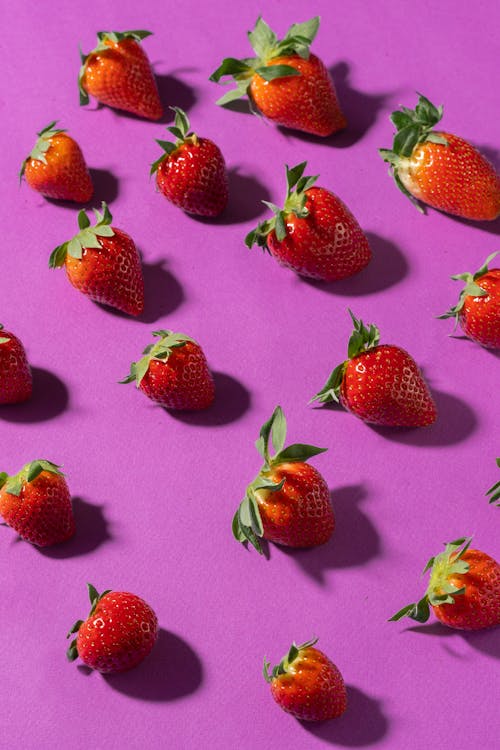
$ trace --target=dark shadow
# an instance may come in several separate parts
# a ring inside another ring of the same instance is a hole
[[[74,497],[72,503],[76,529],[76,534],[69,540],[61,544],[43,548],[38,548],[43,555],[55,559],[62,559],[80,556],[90,553],[112,538],[109,532],[108,523],[104,514],[102,506],[92,504],[79,497]]]
[[[487,145],[475,145],[475,147],[492,165],[497,172],[500,173],[500,150],[494,147]]]
[[[242,223],[256,219],[269,209],[261,202],[265,200],[270,201],[271,197],[267,187],[255,176],[240,174],[237,166],[228,170],[229,198],[227,207],[220,216],[214,218],[189,215],[193,218],[203,223],[226,225]]]
[[[212,406],[205,410],[193,411],[167,410],[170,415],[187,424],[210,427],[222,426],[236,421],[244,415],[250,406],[251,396],[246,387],[239,381],[227,374],[219,372],[212,372],[215,384],[215,400]]]
[[[193,107],[197,100],[195,90],[189,85],[177,77],[171,74],[156,74],[156,80],[161,101],[164,107],[164,115],[157,123],[164,123],[173,121],[175,114],[169,107],[177,106],[187,112]],[[194,127],[195,132],[199,132],[199,127]]]
[[[249,98],[243,97],[241,99],[235,100],[227,104],[223,105],[223,108],[231,111],[236,113],[245,114],[254,114],[251,109],[248,99]]]
[[[69,395],[67,387],[59,377],[50,371],[37,367],[32,367],[33,385],[32,398],[24,403],[0,406],[0,418],[14,423],[34,423],[46,421],[57,417],[65,411],[68,405]]]
[[[108,170],[91,168],[89,171],[94,187],[94,194],[92,199],[89,203],[89,208],[92,204],[96,205],[104,200],[108,205],[113,203],[117,198],[119,194],[119,182],[115,175]]]
[[[439,622],[428,624],[416,625],[406,628],[404,632],[410,632],[435,637],[446,638],[455,635],[459,635],[472,647],[488,656],[500,659],[500,629],[496,627],[475,631],[463,631],[447,627]]]

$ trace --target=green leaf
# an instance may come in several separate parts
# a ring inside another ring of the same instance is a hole
[[[6,472],[1,472],[0,475],[0,489],[3,488],[3,487],[7,481],[9,476]]]
[[[70,638],[72,634],[76,633],[84,623],[84,621],[82,620],[78,620],[72,627],[68,632],[66,638]]]
[[[95,602],[99,600],[99,595],[96,589],[92,584],[88,583],[87,582],[87,586],[89,598],[91,605],[93,606]]]
[[[280,211],[276,216],[275,225],[275,233],[277,238],[280,242],[284,240],[287,234],[286,226],[284,216],[284,212]]]
[[[313,397],[309,403],[316,401],[323,403],[327,403],[333,401],[337,403],[339,402],[340,389],[344,374],[346,363],[344,362],[336,367],[331,373],[327,381],[321,390]]]
[[[258,67],[255,72],[268,82],[280,78],[299,76],[301,75],[300,71],[289,65],[270,65]]]
[[[305,462],[312,457],[328,450],[327,449],[305,444],[293,444],[278,453],[273,459],[272,463],[274,465],[287,462]]]
[[[270,418],[265,422],[260,431],[260,436],[255,445],[258,451],[265,461],[269,463],[270,459],[269,448],[269,440],[277,414],[282,411],[280,406],[277,406],[274,410]]]
[[[71,643],[69,647],[66,652],[67,659],[70,661],[75,661],[78,657],[77,643],[77,639],[74,639]]]
[[[279,453],[283,448],[285,443],[287,430],[287,423],[282,409],[279,407],[276,411],[274,420],[272,426],[272,443],[275,453]]]
[[[437,133],[433,132],[429,132],[425,137],[425,141],[426,141],[446,146],[450,145],[449,144],[448,140],[443,136]]]
[[[290,194],[292,190],[297,184],[302,177],[307,166],[307,161],[304,161],[291,168],[287,165],[285,165],[288,194]]]
[[[78,214],[78,225],[80,229],[80,230],[84,230],[90,226],[90,221],[85,211],[86,210],[81,210]]]
[[[67,243],[67,254],[74,258],[78,259],[82,259],[83,248],[77,236]]]
[[[442,107],[440,108],[435,107],[425,96],[418,93],[419,99],[415,109],[416,116],[425,126],[431,127],[438,123],[442,117]]]
[[[26,480],[29,483],[35,479],[42,473],[43,469],[42,464],[38,461],[33,461],[29,466],[27,471]]]
[[[248,38],[253,49],[259,58],[266,59],[268,55],[276,44],[277,38],[275,34],[264,20],[260,17],[259,17],[252,32],[248,32]]]
[[[393,144],[393,150],[397,155],[405,157],[410,157],[412,154],[415,147],[419,141],[420,135],[420,128],[416,125],[411,125],[405,127],[398,131],[398,132],[395,136]]]
[[[241,98],[248,94],[248,85],[245,84],[244,88],[238,87],[227,92],[215,102],[219,106],[223,106],[231,102]]]
[[[239,508],[233,516],[232,525],[232,530],[233,536],[238,542],[242,543],[246,541],[245,535],[241,529],[239,519]]]
[[[398,130],[411,125],[414,123],[414,118],[408,114],[404,112],[398,111],[394,111],[390,117],[391,120]]]
[[[225,58],[219,67],[213,72],[209,78],[210,81],[219,82],[222,77],[229,76],[237,78],[242,76],[249,77],[253,74],[253,69],[246,63],[235,58]]]
[[[309,44],[311,44],[317,34],[320,23],[320,17],[316,16],[308,21],[302,23],[294,24],[290,27],[285,37],[285,41],[287,39],[301,37]]]

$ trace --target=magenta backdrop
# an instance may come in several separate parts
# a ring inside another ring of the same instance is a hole
[[[498,557],[498,510],[488,506],[483,493],[498,477],[498,357],[468,341],[448,337],[453,324],[434,318],[454,302],[459,291],[449,275],[475,269],[498,245],[499,224],[472,225],[432,211],[424,218],[394,188],[376,148],[391,145],[390,111],[401,103],[414,106],[416,89],[445,106],[445,127],[475,142],[493,158],[498,145],[499,91],[490,84],[498,55],[498,2],[376,2],[279,2],[213,3],[152,1],[22,3],[5,22],[2,113],[4,136],[1,321],[24,340],[35,374],[35,398],[28,406],[0,410],[1,469],[13,472],[29,459],[44,457],[63,464],[75,502],[79,534],[72,543],[45,553],[17,540],[9,529],[1,529],[2,671],[2,747],[229,749],[351,747],[498,748],[499,631],[465,635],[435,626],[413,629],[410,622],[386,623],[391,613],[423,592],[422,567],[446,540],[474,533],[476,545]],[[186,108],[197,131],[220,144],[231,172],[231,204],[223,220],[210,223],[189,218],[156,193],[147,168],[159,153],[153,138],[165,137],[164,125],[146,122],[94,105],[79,109],[77,92],[78,46],[93,48],[96,30],[146,28],[155,34],[143,44],[159,76],[164,104]],[[76,209],[48,202],[17,182],[18,166],[34,144],[34,133],[55,118],[77,139],[96,178],[98,199],[108,199],[117,225],[133,235],[145,261],[147,311],[139,322],[101,309],[73,290],[62,272],[47,269],[49,251],[76,231]],[[319,12],[323,20],[314,50],[332,70],[351,127],[344,133],[325,141],[280,131],[250,115],[215,107],[221,89],[206,79],[224,55],[249,55],[245,34],[260,12],[278,32]],[[260,427],[279,401],[288,417],[290,439],[328,446],[329,452],[313,460],[331,487],[339,525],[331,544],[318,550],[292,553],[273,547],[268,561],[232,542],[231,516],[260,463],[253,444]],[[311,172],[346,201],[372,240],[373,265],[357,278],[327,288],[304,282],[257,250],[246,250],[242,238],[265,212],[259,199],[282,200],[285,164],[307,159]],[[381,328],[383,341],[407,347],[423,368],[437,398],[440,420],[432,429],[402,433],[374,430],[346,413],[310,407],[306,403],[345,354],[350,327],[346,307]],[[163,629],[155,654],[135,671],[111,680],[65,662],[65,633],[74,620],[87,614],[85,582],[139,593],[154,606]],[[199,340],[217,377],[219,400],[213,411],[198,418],[177,418],[157,408],[133,388],[116,384],[159,326],[182,330]],[[315,728],[302,725],[276,707],[260,674],[263,656],[278,661],[293,640],[303,641],[316,635],[349,684],[350,709],[342,719]]]

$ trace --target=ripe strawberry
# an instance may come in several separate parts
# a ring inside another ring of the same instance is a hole
[[[158,187],[168,200],[188,213],[212,217],[219,215],[226,207],[228,199],[228,178],[224,158],[218,147],[211,141],[205,138],[200,138],[190,130],[190,122],[185,112],[177,107],[171,107],[175,113],[175,125],[166,129],[176,137],[175,143],[159,140],[157,142],[165,152],[151,167],[150,174],[156,173],[156,180]]]
[[[55,248],[49,259],[49,268],[65,266],[68,278],[72,285],[92,300],[112,307],[134,316],[140,315],[144,309],[144,284],[140,257],[132,239],[123,231],[111,226],[112,216],[106,204],[102,202],[102,213],[94,209],[96,220],[95,226],[91,226],[85,211],[80,211],[78,215],[79,233],[72,239]]]
[[[344,713],[347,707],[347,693],[343,678],[339,670],[324,653],[314,647],[318,639],[314,639],[300,645],[293,643],[288,653],[269,675],[270,663],[264,660],[264,677],[271,686],[271,692],[274,699],[283,710],[300,720],[307,721],[322,721],[339,717]]]
[[[392,150],[379,149],[383,160],[390,163],[393,177],[398,188],[421,210],[418,200],[439,210],[468,219],[479,220],[495,220],[500,214],[500,177],[484,156],[465,140],[452,134],[432,129],[442,118],[443,108],[434,106],[428,99],[420,95],[415,111],[404,107],[392,113],[391,120],[397,129]]]
[[[431,570],[430,580],[425,596],[418,602],[405,607],[394,615],[390,620],[399,620],[407,616],[419,622],[426,622],[430,615],[430,605],[436,617],[448,627],[465,630],[477,630],[500,624],[500,565],[488,555],[478,550],[469,549],[471,538],[463,538],[447,544],[444,552],[430,559],[423,571]]]
[[[79,74],[80,105],[89,104],[89,94],[100,102],[114,108],[127,111],[150,120],[158,120],[163,116],[163,110],[153,72],[147,56],[140,43],[143,39],[151,35],[150,31],[136,30],[123,32],[97,32],[98,46],[87,55],[81,55],[82,64]]]
[[[24,175],[29,186],[36,191],[49,198],[85,203],[93,196],[93,185],[80,147],[63,129],[55,129],[56,120],[37,133],[38,138],[33,149],[27,158],[23,161],[20,172],[20,180]]]
[[[487,491],[486,495],[489,496],[489,503],[494,504],[498,507],[500,507],[500,481],[495,484]],[[497,467],[500,468],[500,458],[497,458],[496,461]]]
[[[318,177],[302,176],[308,162],[304,162],[290,169],[286,165],[287,194],[283,209],[264,201],[276,216],[261,223],[246,236],[245,243],[250,249],[255,243],[264,248],[284,266],[303,276],[326,281],[334,281],[349,277],[361,271],[371,260],[371,251],[368,241],[358,223],[344,203],[332,193],[322,187],[313,187]]]
[[[89,667],[103,673],[123,672],[137,666],[152,650],[158,636],[158,622],[156,614],[146,602],[134,594],[107,590],[100,595],[91,584],[87,584],[91,606],[91,611],[85,621],[79,620],[73,626],[67,636],[77,633],[77,637],[71,642],[67,652],[67,659],[74,662],[78,657]]]
[[[249,41],[257,57],[240,60],[233,58],[225,58],[219,68],[210,76],[210,80],[218,83],[222,77],[232,76],[238,87],[230,91],[218,100],[217,104],[223,105],[247,95],[252,108],[256,107],[260,114],[279,125],[320,136],[328,136],[346,127],[347,122],[340,108],[331,76],[321,60],[310,53],[309,48],[318,31],[320,18],[316,17],[305,23],[292,25],[283,40],[278,41],[276,35],[259,16],[253,31],[248,33]]]
[[[368,328],[349,311],[355,327],[348,344],[348,359],[334,369],[324,387],[312,400],[324,403],[331,401],[339,402],[346,409],[367,423],[388,426],[413,427],[430,425],[437,419],[436,407],[417,364],[407,352],[396,346],[379,344],[380,333],[378,328],[372,325]]]
[[[0,405],[20,403],[30,399],[32,394],[32,374],[23,345],[19,339],[13,334],[4,330],[0,323]]]
[[[42,548],[65,541],[75,534],[75,526],[70,495],[64,476],[57,465],[45,460],[35,460],[25,465],[19,473],[10,477],[3,471],[0,475],[0,513],[6,523],[10,526],[24,539]]]
[[[168,409],[177,410],[201,410],[210,407],[215,397],[215,388],[213,379],[204,354],[198,343],[188,336],[168,330],[160,330],[152,333],[160,339],[157,343],[148,345],[144,351],[142,359],[131,363],[130,374],[121,383],[133,382],[153,401]]]
[[[258,552],[262,553],[259,537],[278,544],[297,548],[318,546],[327,542],[333,533],[335,521],[327,484],[318,471],[306,463],[308,459],[327,450],[310,445],[293,444],[284,449],[286,434],[286,422],[282,409],[278,406],[260,431],[260,437],[256,444],[257,449],[264,460],[264,464],[255,480],[247,488],[246,494],[233,519],[232,528],[235,539],[241,543],[250,542]],[[269,444],[270,435],[276,455],[270,457]]]
[[[442,315],[437,317],[443,319],[454,317],[468,337],[487,348],[495,349],[500,348],[500,268],[489,269],[488,265],[498,253],[494,253],[488,257],[483,265],[475,274],[467,273],[452,276],[451,279],[464,281],[466,285],[460,294],[458,304]]]

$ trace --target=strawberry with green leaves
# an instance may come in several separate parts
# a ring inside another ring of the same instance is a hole
[[[0,405],[21,403],[31,398],[32,394],[32,374],[23,344],[14,334],[4,330],[4,326],[0,323]]]
[[[500,507],[500,481],[495,484],[488,490],[486,494],[489,498],[489,503],[497,506],[495,507]],[[496,461],[497,467],[500,468],[500,458],[497,458]]]

